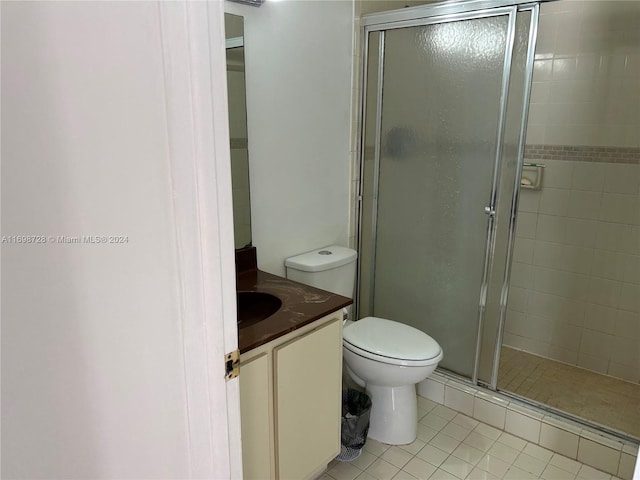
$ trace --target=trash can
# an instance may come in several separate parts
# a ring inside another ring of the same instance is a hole
[[[342,394],[341,442],[341,453],[335,458],[340,461],[349,461],[354,460],[360,456],[362,448],[365,444],[369,428],[370,420],[370,414],[372,403],[370,398],[366,393],[351,389],[343,389]]]

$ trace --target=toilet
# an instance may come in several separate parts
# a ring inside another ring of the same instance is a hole
[[[444,355],[438,343],[424,332],[393,320],[374,317],[367,317],[355,322],[346,322],[343,333],[343,358],[347,371],[354,381],[366,390],[372,401],[372,407],[368,437],[387,444],[398,445],[413,443],[417,435],[417,402],[415,385],[428,377],[435,369]],[[353,249],[337,246],[330,246],[285,259],[286,278],[352,298],[355,278],[357,253]]]

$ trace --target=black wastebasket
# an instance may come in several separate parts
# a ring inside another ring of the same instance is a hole
[[[353,389],[343,389],[342,394],[341,444],[341,453],[335,458],[341,461],[350,461],[359,457],[366,440],[369,428],[370,420],[370,413],[372,404],[371,400],[367,394]]]

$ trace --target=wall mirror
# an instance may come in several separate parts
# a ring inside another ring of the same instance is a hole
[[[251,213],[249,179],[249,169],[246,103],[243,17],[236,15],[225,13],[226,54],[230,140],[232,182],[235,248],[242,248],[251,244]]]

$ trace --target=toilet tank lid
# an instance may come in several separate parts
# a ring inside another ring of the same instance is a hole
[[[338,246],[329,246],[288,258],[284,261],[286,267],[308,272],[315,272],[327,270],[341,266],[355,261],[358,253],[354,250],[349,248]]]

